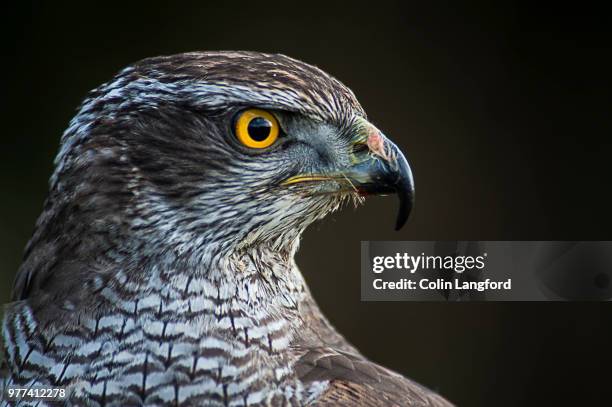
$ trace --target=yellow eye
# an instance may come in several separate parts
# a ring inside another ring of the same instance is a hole
[[[270,113],[266,111],[258,109],[249,109],[240,113],[235,123],[235,134],[239,141],[244,145],[251,148],[260,149],[268,147],[272,145],[277,140],[279,132],[279,124],[275,117]]]

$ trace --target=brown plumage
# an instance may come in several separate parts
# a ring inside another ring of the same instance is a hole
[[[199,52],[143,60],[121,71],[110,81],[91,92],[63,136],[48,197],[15,282],[13,303],[7,306],[3,322],[3,347],[6,371],[4,385],[67,387],[67,404],[100,406],[121,405],[279,405],[450,406],[448,402],[421,386],[364,358],[330,325],[316,305],[293,259],[302,230],[346,202],[361,203],[364,195],[397,193],[400,198],[399,227],[403,224],[411,206],[412,175],[400,150],[369,122],[351,91],[321,70],[285,56],[246,52]],[[245,112],[258,117],[241,130],[236,125]],[[247,131],[253,142],[246,144],[239,131]],[[274,134],[269,145],[257,147]]]

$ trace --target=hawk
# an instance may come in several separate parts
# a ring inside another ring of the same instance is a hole
[[[63,386],[68,390],[64,404],[100,406],[152,405],[208,406],[279,405],[449,406],[448,401],[410,380],[366,359],[332,327],[315,303],[294,260],[302,231],[309,225],[348,202],[359,203],[364,195],[397,193],[401,204],[396,227],[402,227],[412,204],[413,186],[411,171],[401,151],[370,123],[350,89],[319,69],[286,56],[251,52],[197,52],[144,59],[120,71],[113,79],[90,92],[63,135],[47,199],[14,284],[13,303],[6,305],[2,331],[5,372],[4,386]]]

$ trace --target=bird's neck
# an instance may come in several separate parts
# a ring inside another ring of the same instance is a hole
[[[179,330],[202,337],[218,332],[232,340],[239,340],[247,343],[254,338],[250,331],[263,332],[259,327],[283,320],[297,325],[301,319],[296,318],[300,304],[311,297],[293,258],[299,239],[299,230],[265,241],[235,235],[223,241],[212,240],[217,233],[185,230],[180,224],[170,222],[161,230],[137,224],[145,230],[157,231],[135,233],[123,225],[121,216],[97,216],[94,222],[56,217],[71,212],[54,210],[55,217],[44,214],[26,255],[23,269],[39,277],[51,272],[56,284],[50,279],[31,284],[33,288],[49,292],[68,319],[74,310],[79,310],[77,317],[126,319],[144,323],[185,323]],[[51,270],[54,265],[45,254],[59,247],[72,249],[55,254],[66,261]],[[23,290],[25,297],[32,295],[42,301],[49,296]],[[53,225],[64,225],[60,233],[54,233]],[[279,322],[278,328],[288,332],[294,327],[281,327]],[[50,237],[59,235],[60,242]],[[64,285],[58,291],[59,281]]]
[[[246,343],[256,340],[265,340],[265,346],[273,346],[273,340],[268,338],[270,324],[277,324],[275,332],[284,331],[283,336],[296,328],[284,325],[300,323],[298,316],[300,303],[311,298],[309,292],[301,274],[295,265],[292,252],[277,252],[264,245],[230,252],[225,256],[212,259],[205,263],[191,257],[160,259],[144,263],[152,265],[133,273],[126,269],[117,269],[111,279],[98,294],[96,307],[112,313],[132,314],[135,318],[156,321],[185,321],[185,329],[197,330],[200,337],[220,333]],[[262,339],[257,336],[266,333]]]

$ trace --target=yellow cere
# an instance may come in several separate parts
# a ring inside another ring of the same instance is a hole
[[[264,110],[258,109],[249,109],[240,113],[235,123],[235,134],[237,138],[244,146],[255,149],[262,149],[271,146],[277,140],[279,133],[279,125],[277,119],[270,113]]]

